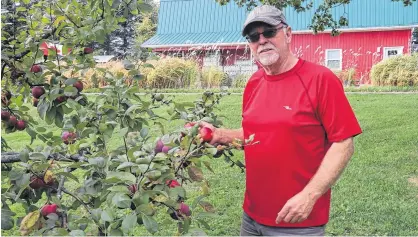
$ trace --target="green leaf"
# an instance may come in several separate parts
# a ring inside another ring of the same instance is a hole
[[[54,24],[55,28],[56,27],[60,24],[60,22],[66,19],[66,17],[64,16],[58,16],[55,20],[53,24]]]
[[[14,219],[15,218],[11,217],[15,215],[15,213],[7,209],[3,209],[2,207],[1,212],[1,229],[4,230],[9,230],[13,228],[14,226]]]
[[[194,209],[197,205],[197,204],[201,202],[201,200],[202,200],[208,196],[209,195],[200,195],[202,196],[198,196],[197,199],[196,197],[192,204],[191,208]]]
[[[144,76],[140,74],[137,74],[133,76],[133,79],[136,80],[141,80],[145,77]]]
[[[135,104],[131,106],[125,111],[125,116],[128,115],[130,115],[128,114],[135,110],[141,107],[139,106],[141,105]]]
[[[116,178],[122,181],[126,181],[132,184],[136,183],[136,177],[132,174],[128,172],[109,172],[107,178],[107,179]]]
[[[47,131],[46,130],[44,127],[37,127],[36,129],[39,133],[43,133]]]
[[[70,79],[65,80],[65,85],[70,86],[68,85],[72,85],[77,82],[77,79],[73,78],[68,78]]]
[[[19,155],[20,160],[23,162],[27,162],[29,159],[29,153],[27,149],[24,149]]]
[[[61,128],[62,128],[64,124],[63,123],[64,114],[63,111],[62,107],[58,107],[56,111],[55,121],[55,125],[56,125]]]
[[[122,222],[122,224],[121,228],[124,233],[130,233],[133,229],[135,226],[137,221],[137,217],[135,213],[130,213],[132,214],[127,215]]]
[[[131,159],[131,161],[135,159],[134,152],[138,151],[142,148],[138,146],[134,147],[133,147],[129,149],[127,155],[129,159],[130,161]]]
[[[64,95],[67,96],[73,96],[77,95],[78,91],[77,88],[76,88],[72,86],[66,86],[64,90]]]
[[[8,176],[11,181],[18,180],[22,178],[23,172],[22,170],[14,169],[13,169],[9,172]]]
[[[29,158],[33,160],[38,160],[45,161],[47,160],[47,156],[46,158],[45,154],[38,152],[34,152],[29,154]]]
[[[127,186],[121,185],[118,185],[114,186],[107,188],[108,191],[115,192],[124,193],[129,194],[130,192]]]
[[[166,133],[164,125],[160,122],[154,122],[154,124],[159,126],[162,134],[166,134]]]
[[[150,4],[144,3],[139,3],[138,6],[142,13],[143,12],[150,12],[154,9],[153,8]]]
[[[137,164],[130,162],[123,162],[123,163],[119,165],[116,169],[117,170],[118,170],[128,167],[137,166]]]
[[[121,137],[125,137],[129,129],[130,128],[127,127],[120,129],[119,134],[120,132]]]
[[[25,106],[20,106],[19,109],[19,111],[24,112],[31,110],[27,107]]]
[[[152,216],[155,212],[152,204],[148,203],[144,204],[142,204],[138,206],[138,210],[144,214],[148,216]]]
[[[196,228],[189,230],[189,232],[185,235],[190,236],[207,236],[207,235],[203,230]],[[210,226],[204,221],[202,220],[198,220],[198,222],[202,224],[206,229],[210,230]]]
[[[75,237],[82,236],[86,236],[85,232],[81,230],[73,230],[68,234],[71,236]]]
[[[140,132],[141,137],[144,138],[148,135],[149,131],[150,130],[146,127],[143,127]]]
[[[16,10],[17,12],[26,11],[27,11],[27,8],[23,7],[17,7]]]
[[[128,60],[123,60],[123,64],[125,69],[128,70],[134,69],[135,65],[131,62]]]
[[[207,170],[210,170],[213,174],[214,172],[210,165],[210,162],[206,161],[203,161],[204,165],[209,169]]]
[[[188,172],[189,176],[193,181],[197,181],[198,182],[203,181],[203,173],[201,169],[195,166],[189,166],[188,168]]]
[[[158,224],[155,220],[155,219],[151,217],[144,214],[142,214],[142,220],[143,218],[144,225],[148,232],[150,232],[152,234],[156,233],[158,230]]]
[[[130,208],[131,204],[131,200],[129,196],[123,193],[117,193],[113,196],[112,200],[113,204],[120,208]]]
[[[103,211],[102,210],[101,216],[101,220],[109,222],[112,222],[114,218],[113,215],[113,211],[112,211],[108,209],[107,209]]]
[[[37,108],[39,115],[42,119],[44,119],[49,108],[49,102],[48,104],[45,100],[41,100],[38,105]]]
[[[134,75],[139,74],[139,71],[135,69],[131,70],[128,72],[129,77],[130,76],[136,76]]]
[[[47,233],[52,235],[50,236],[68,236],[68,231],[66,229],[62,228],[55,228],[51,231],[53,232]]]
[[[91,164],[96,166],[100,168],[104,168],[106,166],[106,162],[103,157],[95,157],[97,158],[92,158],[88,159],[88,162]]]
[[[113,229],[111,230],[110,231],[109,236],[123,236],[123,234],[121,230],[119,229]]]
[[[51,107],[47,112],[46,115],[45,120],[47,123],[47,124],[51,125],[55,118],[56,113],[56,109],[55,107]]]
[[[79,182],[79,181],[77,177],[76,176],[69,172],[61,172],[57,173],[54,175],[59,176],[61,175],[71,179],[77,182],[78,184]]]
[[[152,68],[154,69],[155,68],[152,64],[146,63],[142,65],[143,67]]]

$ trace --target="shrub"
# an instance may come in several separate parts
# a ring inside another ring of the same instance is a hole
[[[198,75],[198,66],[196,62],[190,60],[186,60],[178,58],[166,58],[158,61],[158,63],[155,68],[155,69],[150,71],[147,77],[147,86],[153,88],[174,88],[195,87],[196,79]]]
[[[355,79],[356,69],[354,68],[348,68],[343,70],[337,71],[333,71],[334,73],[340,80],[343,84],[345,86],[352,86],[356,84],[356,77]]]
[[[201,86],[204,88],[210,88],[219,87],[222,85],[227,85],[228,75],[218,68],[216,67],[209,67],[207,68],[203,68],[202,71],[201,82]]]
[[[390,58],[382,61],[373,66],[371,72],[371,80],[373,85],[382,86],[418,86],[418,54],[416,53],[412,55],[403,55]]]
[[[248,81],[251,76],[250,74],[239,74],[235,76],[235,77],[232,81],[232,87],[235,88],[244,88],[246,85]]]

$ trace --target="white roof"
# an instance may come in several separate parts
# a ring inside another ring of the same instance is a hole
[[[99,56],[93,56],[93,57],[97,63],[104,63],[108,62],[113,58],[116,56],[112,55],[101,55]]]

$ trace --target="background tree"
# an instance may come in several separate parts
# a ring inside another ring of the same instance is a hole
[[[120,13],[126,20],[119,23],[118,28],[106,36],[103,44],[100,44],[96,47],[101,48],[102,54],[110,55],[114,55],[120,59],[136,56],[138,49],[136,42],[137,42],[136,37],[144,37],[137,34],[137,25],[144,21],[143,17],[152,16],[156,19],[156,13],[158,9],[155,2],[150,1],[145,4],[137,4],[137,11],[124,11]]]

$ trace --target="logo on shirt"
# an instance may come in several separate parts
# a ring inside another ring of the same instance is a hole
[[[287,110],[291,110],[293,109],[289,106],[282,106]]]

